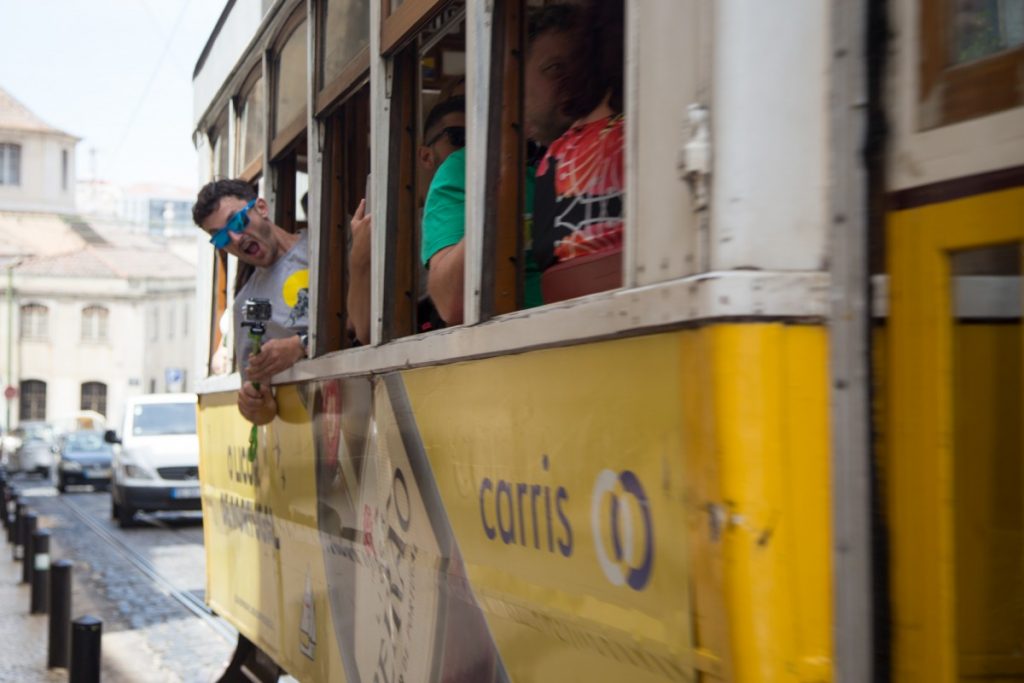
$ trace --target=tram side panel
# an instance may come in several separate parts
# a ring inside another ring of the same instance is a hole
[[[362,378],[329,379],[278,388],[281,415],[260,432],[256,460],[246,458],[249,427],[238,415],[231,392],[200,397],[210,604],[291,673],[304,680],[573,680],[690,681],[701,671],[706,680],[769,681],[827,680],[831,674],[825,331],[819,326],[764,324],[729,325],[588,344]]]

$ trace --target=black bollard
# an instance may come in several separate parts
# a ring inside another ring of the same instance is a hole
[[[102,621],[95,617],[89,616],[82,616],[72,622],[71,635],[71,658],[69,670],[69,683],[99,683],[100,677],[101,642],[102,632]]]
[[[33,566],[33,559],[31,546],[32,538],[32,534],[36,531],[38,524],[38,515],[34,511],[26,510],[22,516],[22,562],[23,566],[22,583],[31,583]]]
[[[13,494],[6,479],[5,480],[0,481],[0,502],[3,506],[2,513],[2,521],[5,530],[9,530],[10,521],[9,506],[9,502]]]
[[[7,533],[7,544],[14,538],[14,533],[10,528],[14,521],[14,489],[8,486],[3,489],[3,526]]]
[[[19,500],[16,504],[15,520],[13,533],[12,546],[12,560],[17,561],[22,559],[24,544],[24,537],[23,535],[25,504]]]
[[[70,645],[70,618],[72,607],[72,574],[73,564],[70,560],[62,560],[54,561],[50,574],[50,603],[48,657],[48,668],[63,667],[68,668]]]
[[[50,541],[50,532],[45,529],[38,529],[32,533],[32,556],[33,570],[31,578],[30,614],[45,614],[49,611],[50,596],[49,591],[50,557],[49,553]]]
[[[15,536],[17,517],[16,513],[18,501],[16,491],[10,490],[8,494],[8,498],[5,505],[5,513],[8,517],[7,534],[7,539],[9,543],[14,544],[16,535]]]

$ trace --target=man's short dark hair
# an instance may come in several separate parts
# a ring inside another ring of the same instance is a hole
[[[252,184],[240,179],[221,179],[209,183],[202,187],[198,194],[196,202],[192,210],[193,220],[196,225],[202,227],[202,223],[212,214],[216,211],[221,199],[227,196],[235,197],[247,202],[254,199],[258,196],[257,188]]]
[[[446,115],[454,113],[465,113],[465,98],[461,96],[457,96],[440,102],[433,107],[428,114],[424,124],[424,140],[430,139],[432,131]]]
[[[527,24],[527,44],[531,45],[541,35],[551,32],[566,32],[575,28],[579,20],[579,9],[576,5],[564,3],[553,3],[538,7],[532,7],[528,9]]]

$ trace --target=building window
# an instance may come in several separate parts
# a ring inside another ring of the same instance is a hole
[[[103,342],[107,341],[108,335],[108,321],[109,311],[105,307],[99,306],[90,306],[83,309],[82,314],[81,339],[84,342]]]
[[[159,308],[155,306],[150,309],[150,341],[159,341]]]
[[[6,143],[0,143],[0,186],[5,185],[9,185],[16,186],[20,185],[20,168],[21,146],[16,144]]]
[[[167,335],[169,339],[173,339],[175,337],[176,329],[176,308],[172,302],[167,309],[167,324],[168,328]]]
[[[48,335],[48,308],[40,304],[26,304],[21,307],[21,335],[22,339],[46,339]]]
[[[62,164],[62,190],[67,192],[68,188],[69,159],[69,155],[67,150],[62,150],[61,154]]]
[[[189,333],[189,318],[190,312],[188,303],[183,303],[182,330],[182,336],[187,337]]]
[[[28,421],[41,421],[46,419],[46,383],[38,380],[25,380],[20,383],[19,421],[23,422]]]
[[[84,382],[81,387],[81,400],[80,404],[81,410],[91,410],[106,416],[106,403],[107,389],[106,385],[100,382]]]

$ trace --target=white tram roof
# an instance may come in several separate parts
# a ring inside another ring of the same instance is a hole
[[[228,0],[197,61],[193,75],[193,128],[198,127],[203,117],[232,73],[248,50],[269,10],[279,4],[278,0]]]

